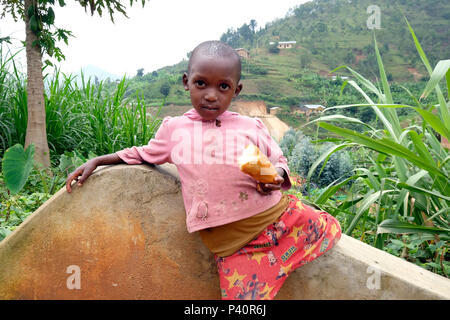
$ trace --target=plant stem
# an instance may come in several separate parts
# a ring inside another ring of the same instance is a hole
[[[48,196],[49,192],[49,191],[46,179],[45,178],[42,174],[41,170],[38,167],[37,169],[38,173],[40,177],[41,181],[43,185],[44,191]]]

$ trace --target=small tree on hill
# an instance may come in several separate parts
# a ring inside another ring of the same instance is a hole
[[[277,43],[275,43],[269,46],[269,52],[273,54],[277,54],[281,51],[280,50],[277,45]]]
[[[138,77],[142,77],[144,74],[144,68],[141,68],[137,70],[137,72],[136,76]]]
[[[160,88],[160,92],[164,97],[165,98],[169,95],[170,91],[171,88],[169,83],[168,82],[164,82],[161,86]]]

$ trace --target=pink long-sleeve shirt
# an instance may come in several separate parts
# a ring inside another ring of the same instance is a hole
[[[281,200],[281,191],[273,191],[268,195],[262,195],[256,189],[256,180],[240,171],[237,161],[245,146],[251,143],[259,147],[262,152],[267,155],[269,159],[275,167],[281,167],[289,175],[287,161],[278,145],[271,137],[267,129],[260,119],[243,116],[234,112],[226,111],[215,120],[209,121],[203,120],[194,108],[182,116],[164,118],[161,125],[154,138],[145,146],[128,148],[116,153],[126,164],[139,164],[146,162],[155,164],[170,163],[175,164],[179,173],[186,214],[186,223],[188,232],[192,232],[229,223],[249,217],[271,208]],[[290,179],[286,179],[281,188],[287,191],[291,186]]]

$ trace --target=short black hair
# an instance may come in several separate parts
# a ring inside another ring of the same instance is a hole
[[[206,41],[201,43],[195,47],[190,56],[188,64],[188,68],[187,72],[190,73],[191,69],[191,63],[194,59],[197,54],[200,54],[217,58],[235,58],[237,62],[238,68],[238,82],[241,77],[241,57],[237,54],[236,50],[227,44],[220,41],[214,40],[210,41]]]

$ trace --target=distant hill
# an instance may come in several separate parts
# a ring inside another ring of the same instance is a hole
[[[81,70],[73,74],[77,76],[77,83],[81,83],[81,72],[83,75],[85,80],[91,78],[91,82],[96,80],[100,81],[108,79],[112,81],[122,78],[118,76],[110,73],[96,66],[92,65],[88,65],[86,66],[81,68]]]
[[[374,80],[379,77],[374,48],[373,34],[377,37],[378,46],[383,58],[389,80],[404,85],[408,81],[408,87],[416,95],[423,86],[423,81],[427,81],[427,74],[418,55],[404,17],[410,22],[429,59],[433,65],[439,60],[449,58],[450,44],[448,25],[450,18],[450,2],[440,0],[316,0],[291,8],[284,18],[278,19],[262,27],[249,22],[237,29],[229,29],[221,36],[221,40],[226,42],[235,48],[246,48],[250,53],[250,59],[243,59],[242,81],[244,88],[238,99],[249,100],[264,100],[268,106],[293,106],[301,104],[321,104],[325,106],[340,104],[364,102],[361,95],[346,87],[344,96],[340,96],[341,79],[333,80],[330,72],[339,66],[348,65],[365,76]],[[187,61],[183,60],[176,65],[168,66],[142,76],[131,78],[127,94],[134,95],[138,92],[152,105],[161,104],[164,98],[160,90],[161,85],[167,82],[172,87],[166,99],[166,104],[185,105],[190,103],[188,94],[184,90],[181,84],[181,76],[187,67]],[[368,7],[376,5],[380,10],[380,29],[368,30],[367,21],[374,12],[368,12]],[[281,41],[296,41],[295,48],[275,50],[270,44]],[[394,85],[393,90],[403,91],[400,87]],[[338,75],[347,76],[345,72],[339,70]]]

